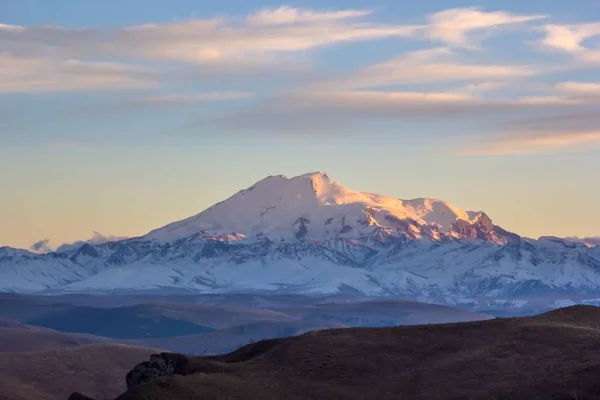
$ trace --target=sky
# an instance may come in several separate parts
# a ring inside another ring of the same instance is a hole
[[[525,236],[600,236],[600,25],[600,0],[553,1],[537,0],[478,1],[436,0],[415,2],[339,0],[280,2],[251,0],[192,1],[134,0],[0,0],[0,245],[26,248],[44,238],[54,246],[92,237],[94,231],[107,235],[136,236],[196,213],[269,175],[293,176],[320,170],[348,188],[406,199],[424,197],[444,199],[463,209],[485,211],[498,225]]]

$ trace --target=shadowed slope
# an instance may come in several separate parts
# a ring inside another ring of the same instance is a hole
[[[0,353],[0,399],[37,400],[43,400],[66,399],[73,390],[81,391],[98,398],[114,397],[120,392],[126,389],[125,377],[131,366],[144,360],[156,350],[130,346],[116,345],[96,344],[42,352]]]
[[[10,328],[0,327],[0,353],[10,353],[55,350],[65,348],[75,347],[88,344],[99,343],[107,340],[105,338],[97,337],[90,335],[71,335],[43,328],[37,329],[31,326],[31,329],[19,328]]]
[[[534,317],[494,320],[454,324],[385,328],[356,328],[313,332],[298,337],[265,341],[249,345],[227,355],[191,359],[184,372],[192,375],[163,377],[144,385],[138,386],[119,396],[117,400],[186,399],[202,398],[219,399],[399,399],[600,399],[600,308],[577,306]],[[202,364],[210,363],[214,373],[203,371]],[[189,370],[189,365],[198,365],[199,374]]]

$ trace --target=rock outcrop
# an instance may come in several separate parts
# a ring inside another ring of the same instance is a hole
[[[189,357],[181,354],[171,353],[152,354],[149,360],[136,365],[126,376],[126,380],[127,388],[130,389],[159,378],[174,375],[188,375],[198,373],[202,373],[207,374],[228,372],[232,369],[229,365],[199,357]]]
[[[73,393],[69,396],[68,400],[95,400],[91,398],[82,394],[75,392],[76,393]]]
[[[158,378],[175,374],[182,375],[186,375],[190,373],[190,362],[187,357],[179,354],[171,353],[152,354],[149,361],[143,362],[137,365],[127,374],[126,379],[127,388],[129,389],[154,380]]]

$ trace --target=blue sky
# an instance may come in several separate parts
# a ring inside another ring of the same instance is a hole
[[[138,0],[132,1],[3,0],[0,9],[0,245],[25,247],[44,237],[55,245],[88,237],[94,232],[132,236],[193,214],[270,174],[295,175],[320,169],[351,189],[381,193],[403,198],[432,197],[445,199],[464,209],[485,210],[501,226],[524,235],[594,236],[600,234],[600,185],[595,184],[600,158],[600,1],[477,1],[370,2],[360,1],[278,2],[228,0],[219,2]]]

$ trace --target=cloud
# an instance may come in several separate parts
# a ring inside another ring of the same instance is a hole
[[[589,24],[566,25],[547,25],[543,28],[546,34],[541,42],[545,47],[570,54],[579,62],[585,64],[600,64],[600,49],[589,48],[584,45],[585,41],[596,36],[600,36],[600,23],[587,23]]]
[[[114,236],[110,235],[106,236],[94,231],[92,238],[83,241],[79,241],[72,243],[65,243],[59,246],[56,250],[56,252],[63,252],[77,249],[84,244],[88,244],[95,245],[127,239],[127,237],[118,236]]]
[[[36,26],[0,25],[0,48],[4,51],[0,73],[3,92],[26,92],[60,90],[109,90],[153,87],[175,79],[179,72],[191,79],[194,73],[185,67],[199,68],[195,75],[232,75],[260,71],[271,73],[274,67],[280,70],[297,71],[300,66],[311,66],[309,51],[338,44],[396,38],[422,39],[427,38],[454,46],[468,46],[473,34],[540,19],[542,15],[519,15],[504,11],[486,12],[476,8],[460,8],[443,11],[430,15],[426,24],[378,23],[365,20],[372,12],[368,10],[345,9],[337,10],[319,10],[282,6],[278,8],[264,9],[245,17],[194,19],[169,23],[145,24],[108,29],[92,28],[72,28],[60,26]],[[368,85],[373,76],[379,74],[394,75],[397,81],[400,74],[415,75],[415,81],[444,81],[443,75],[477,79],[494,79],[498,77],[531,75],[526,66],[463,65],[455,62],[430,63],[415,71],[403,66],[404,59],[396,59],[376,66],[359,76]],[[427,57],[427,52],[442,53],[449,50],[426,50],[420,56]]]
[[[562,96],[526,96],[519,99],[520,103],[524,104],[537,105],[558,105],[565,104],[563,105],[576,104],[582,104],[582,101]]]
[[[600,23],[589,23],[591,24],[568,25],[555,25],[551,24],[544,26],[544,28],[546,35],[542,42],[546,46],[559,50],[572,53],[584,52],[587,49],[581,44],[586,40],[594,36],[600,35]]]
[[[565,93],[565,94],[579,96],[583,98],[596,98],[600,99],[600,83],[594,82],[566,82],[558,83],[555,87],[557,91]]]
[[[469,154],[473,155],[490,154],[502,155],[507,154],[535,154],[565,151],[582,151],[594,149],[600,146],[600,108],[593,106],[586,111],[571,113],[548,114],[540,117],[522,119],[501,125],[485,135],[485,139],[477,145],[459,152],[459,154]]]
[[[411,52],[336,78],[319,81],[303,89],[307,91],[324,90],[332,91],[339,90],[362,89],[398,85],[411,85],[427,83],[454,82],[470,82],[487,81],[491,79],[510,79],[534,76],[542,72],[542,67],[529,65],[512,65],[474,64],[461,61],[455,52],[445,47]]]
[[[32,244],[29,248],[30,251],[37,254],[44,254],[49,253],[53,251],[51,247],[50,246],[50,239],[46,238]]]
[[[198,122],[195,127],[213,128],[223,132],[265,133],[314,135],[316,133],[329,135],[361,133],[366,134],[374,124],[383,119],[404,122],[410,121],[443,123],[453,119],[464,118],[472,120],[500,116],[526,115],[531,112],[562,110],[567,106],[578,107],[579,103],[567,104],[563,102],[535,101],[525,98],[488,99],[466,93],[452,92],[422,92],[349,90],[345,91],[292,93],[276,97],[232,114]]]
[[[252,25],[277,25],[294,24],[312,22],[318,22],[348,19],[362,17],[371,14],[371,10],[356,10],[326,11],[304,10],[287,6],[282,6],[276,9],[265,9],[247,18],[248,23]]]
[[[462,90],[467,93],[480,93],[478,94],[494,91],[502,88],[507,86],[507,82],[490,81],[486,82],[476,83],[469,84],[463,87]]]
[[[139,104],[153,105],[170,104],[180,104],[201,102],[214,101],[219,101],[241,99],[252,97],[252,93],[237,91],[226,91],[224,92],[210,92],[194,93],[178,94],[154,96],[150,96],[140,101]]]
[[[59,252],[57,253],[74,250],[85,244],[97,245],[112,242],[123,240],[129,237],[110,235],[106,236],[98,232],[94,231],[92,236],[90,239],[77,241],[72,243],[64,243],[56,248],[50,245],[50,240],[47,238],[34,243],[29,247],[29,251],[39,254],[44,254],[54,252]]]
[[[98,111],[107,113],[111,115],[115,114],[131,112],[151,108],[175,106],[180,106],[190,104],[224,101],[233,101],[251,98],[253,94],[248,92],[238,91],[217,91],[215,92],[199,92],[155,95],[151,95],[141,98],[95,106],[91,109],[95,112]]]
[[[180,71],[188,78],[196,76],[255,73],[261,71],[271,74],[274,69],[294,72],[311,64],[307,52],[322,47],[343,43],[375,40],[398,37],[409,37],[419,32],[420,26],[374,23],[361,20],[371,11],[363,10],[350,10],[324,11],[284,7],[262,10],[241,20],[237,18],[210,18],[158,24],[144,24],[110,29],[88,28],[71,28],[59,26],[30,26],[0,25],[0,48],[3,52],[0,61],[1,92],[28,92],[58,90],[105,90],[153,87],[165,80],[175,80]],[[201,67],[195,72],[185,67]]]
[[[599,131],[579,132],[556,132],[545,134],[538,134],[532,135],[528,133],[522,133],[521,136],[513,136],[505,137],[494,140],[488,145],[459,152],[459,154],[470,155],[503,155],[534,154],[569,151],[582,151],[600,147],[600,129]]]
[[[547,85],[539,85],[545,91],[551,89],[551,93],[521,95],[484,97],[490,92],[505,88],[510,88],[510,84],[526,78],[532,79],[553,69],[540,65],[474,64],[461,59],[456,51],[443,47],[405,53],[392,59],[335,77],[322,79],[274,94],[271,98],[231,114],[209,120],[199,121],[198,125],[229,132],[240,131],[290,133],[298,133],[303,130],[312,133],[335,134],[344,130],[354,131],[365,130],[381,119],[423,121],[433,118],[441,120],[457,118],[473,119],[497,116],[527,115],[531,112],[549,111],[584,106],[589,100],[572,95],[568,96]],[[442,84],[448,88],[444,91],[430,84]]]
[[[545,15],[520,15],[511,13],[504,11],[486,12],[472,6],[471,8],[458,8],[442,11],[429,16],[429,26],[427,29],[427,35],[430,39],[443,42],[456,46],[470,46],[471,42],[471,35],[478,31],[509,25],[524,23],[545,18]]]
[[[18,52],[25,56],[29,55],[68,58],[104,57],[111,58],[166,60],[198,64],[220,64],[226,62],[238,62],[263,64],[273,62],[276,53],[298,52],[336,43],[379,39],[402,36],[408,37],[420,28],[413,26],[361,22],[354,19],[369,14],[365,11],[350,11],[322,12],[284,7],[276,10],[264,10],[240,22],[230,19],[218,18],[159,24],[150,24],[131,26],[114,30],[84,29],[71,29],[63,27],[34,26],[16,30],[12,29],[0,30],[0,45],[8,51]]]
[[[17,57],[9,53],[0,53],[0,93],[65,91],[134,89],[156,87],[158,83],[151,72],[144,68],[126,64],[113,62],[84,62],[71,59],[63,61],[41,58],[29,58]]]

